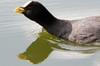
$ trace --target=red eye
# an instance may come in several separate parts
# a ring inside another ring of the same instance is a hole
[[[32,7],[29,7],[30,10]]]

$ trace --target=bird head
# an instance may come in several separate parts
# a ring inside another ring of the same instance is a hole
[[[31,20],[36,22],[41,25],[41,26],[46,27],[54,22],[56,19],[45,7],[46,6],[44,6],[40,3],[36,1],[29,1],[22,6],[15,9],[14,8],[14,12],[18,13],[22,13],[23,14],[28,18]]]
[[[22,13],[23,14],[27,17],[31,19],[35,17],[40,13],[41,13],[43,7],[42,4],[38,3],[40,2],[33,1],[29,1],[22,6],[14,9],[14,12],[18,13]]]

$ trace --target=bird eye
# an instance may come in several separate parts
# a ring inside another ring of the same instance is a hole
[[[28,7],[30,9],[33,7]]]

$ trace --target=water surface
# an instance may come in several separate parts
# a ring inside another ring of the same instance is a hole
[[[100,66],[100,59],[99,43],[96,43],[96,45],[92,44],[93,45],[78,45],[62,40],[58,38],[54,38],[54,37],[48,34],[45,34],[45,32],[40,33],[40,35],[39,34],[37,33],[41,32],[41,26],[32,21],[31,21],[22,15],[20,14],[13,13],[13,9],[24,4],[24,3],[28,1],[29,0],[12,0],[14,1],[8,0],[2,0],[4,1],[0,1],[0,12],[1,16],[0,17],[0,53],[0,66],[34,66],[32,65],[39,66]],[[58,18],[65,19],[76,19],[85,17],[90,16],[100,15],[100,1],[98,0],[73,0],[75,1],[71,0],[37,0],[44,4],[47,9],[55,16]],[[19,54],[22,53],[22,54],[25,53],[26,51],[26,55],[19,57]],[[31,63],[24,61],[26,60],[31,61]],[[17,56],[20,58],[19,60],[17,57]],[[24,60],[20,60],[23,59],[25,59]],[[47,39],[49,40],[44,40]],[[40,37],[39,39],[39,35]],[[47,36],[49,37],[46,37]]]

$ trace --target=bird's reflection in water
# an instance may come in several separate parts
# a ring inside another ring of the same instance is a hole
[[[34,64],[37,64],[45,60],[50,54],[50,52],[51,54],[53,50],[54,52],[56,48],[57,51],[57,49],[65,51],[65,52],[70,51],[79,52],[83,53],[88,54],[92,53],[100,49],[100,44],[99,43],[89,44],[77,44],[67,41],[51,35],[48,33],[43,29],[41,33],[39,33],[39,36],[36,41],[31,44],[26,50],[24,53],[20,53],[18,56],[19,59],[27,60]],[[70,48],[67,47],[71,46],[70,47]]]

